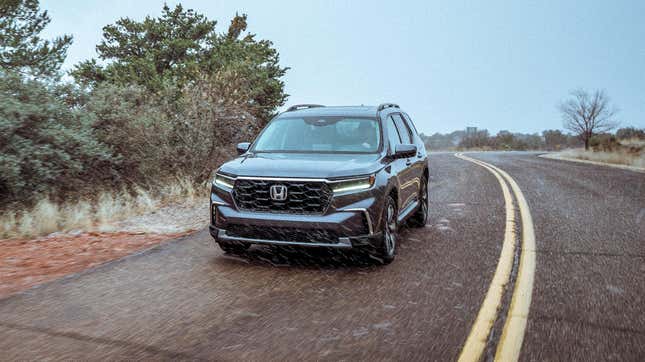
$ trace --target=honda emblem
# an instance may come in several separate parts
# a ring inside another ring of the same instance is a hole
[[[284,185],[272,185],[270,188],[270,196],[272,200],[277,201],[283,201],[287,199],[287,187]]]

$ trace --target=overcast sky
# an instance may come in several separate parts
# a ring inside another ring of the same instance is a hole
[[[219,32],[225,32],[235,11],[249,15],[249,30],[262,38],[272,40],[280,53],[282,65],[291,67],[285,78],[286,90],[290,95],[287,105],[298,103],[318,103],[330,105],[375,104],[385,101],[397,102],[411,115],[420,131],[425,133],[446,132],[471,126],[497,131],[538,132],[548,128],[561,128],[562,124],[556,105],[574,88],[605,89],[619,110],[618,117],[623,126],[645,127],[645,1],[478,1],[387,1],[288,1],[194,0],[180,3],[218,21]],[[51,37],[65,33],[73,35],[75,41],[69,50],[65,68],[96,55],[95,46],[101,39],[102,27],[124,16],[141,20],[147,15],[159,16],[164,1],[140,0],[134,1],[48,0],[40,3],[53,19],[45,35]],[[166,1],[172,7],[177,1]]]

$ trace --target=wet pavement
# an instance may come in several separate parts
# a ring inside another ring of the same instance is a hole
[[[531,308],[520,359],[533,361],[554,360],[604,360],[645,361],[645,174],[613,168],[527,156],[524,152],[473,154],[478,158],[506,170],[518,183],[529,203],[535,227],[537,254],[537,263]]]
[[[317,250],[292,250],[253,246],[247,253],[236,256],[224,255],[205,231],[164,244],[142,253],[0,300],[0,359],[143,359],[268,360],[456,360],[491,281],[499,256],[504,230],[504,206],[500,187],[493,175],[481,167],[447,154],[433,154],[430,163],[430,220],[424,229],[403,229],[396,260],[388,266],[376,266],[358,253]],[[627,171],[542,159],[527,153],[474,154],[504,169],[519,182],[532,210],[539,252],[531,311],[522,354],[522,359],[641,359],[645,355],[644,278],[645,176]]]

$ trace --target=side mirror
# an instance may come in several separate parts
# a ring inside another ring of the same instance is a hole
[[[417,148],[416,145],[410,144],[400,144],[395,146],[394,158],[407,158],[415,156],[417,152]]]
[[[239,143],[236,145],[236,149],[239,155],[243,154],[249,150],[250,144],[249,142],[241,142],[243,143]]]

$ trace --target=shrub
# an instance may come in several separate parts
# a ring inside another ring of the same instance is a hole
[[[155,93],[141,86],[120,86],[108,84],[97,87],[86,105],[87,111],[92,113],[95,120],[93,126],[100,140],[111,147],[124,161],[127,179],[139,184],[157,184],[161,181],[178,176],[186,176],[199,183],[207,179],[218,164],[233,154],[233,143],[252,140],[260,128],[260,123],[244,106],[237,103],[236,90],[228,79],[218,75],[203,79],[184,89],[169,86],[161,93]]]
[[[91,116],[81,110],[70,107],[59,96],[59,88],[34,80],[23,79],[18,75],[0,72],[0,200],[3,204],[28,201],[38,193],[44,193],[61,196],[85,186],[89,181],[108,181],[117,175],[114,171],[120,160],[113,156],[111,149],[97,139],[91,127]]]
[[[264,122],[253,115],[252,111],[246,104],[246,97],[242,94],[244,89],[244,81],[233,81],[234,74],[228,74],[224,73],[207,78],[203,78],[192,87],[186,88],[182,96],[181,112],[183,121],[176,130],[186,142],[183,152],[173,153],[172,158],[176,164],[185,166],[184,172],[194,177],[195,182],[201,182],[208,178],[217,166],[224,160],[234,155],[235,151],[234,147],[236,143],[253,140],[262,127]]]
[[[626,128],[622,128],[618,129],[616,133],[616,137],[621,140],[625,140],[634,139],[641,140],[645,139],[645,130],[632,127],[628,127]]]
[[[615,136],[607,133],[598,134],[591,137],[589,145],[595,151],[611,151],[615,149],[620,146]]]

